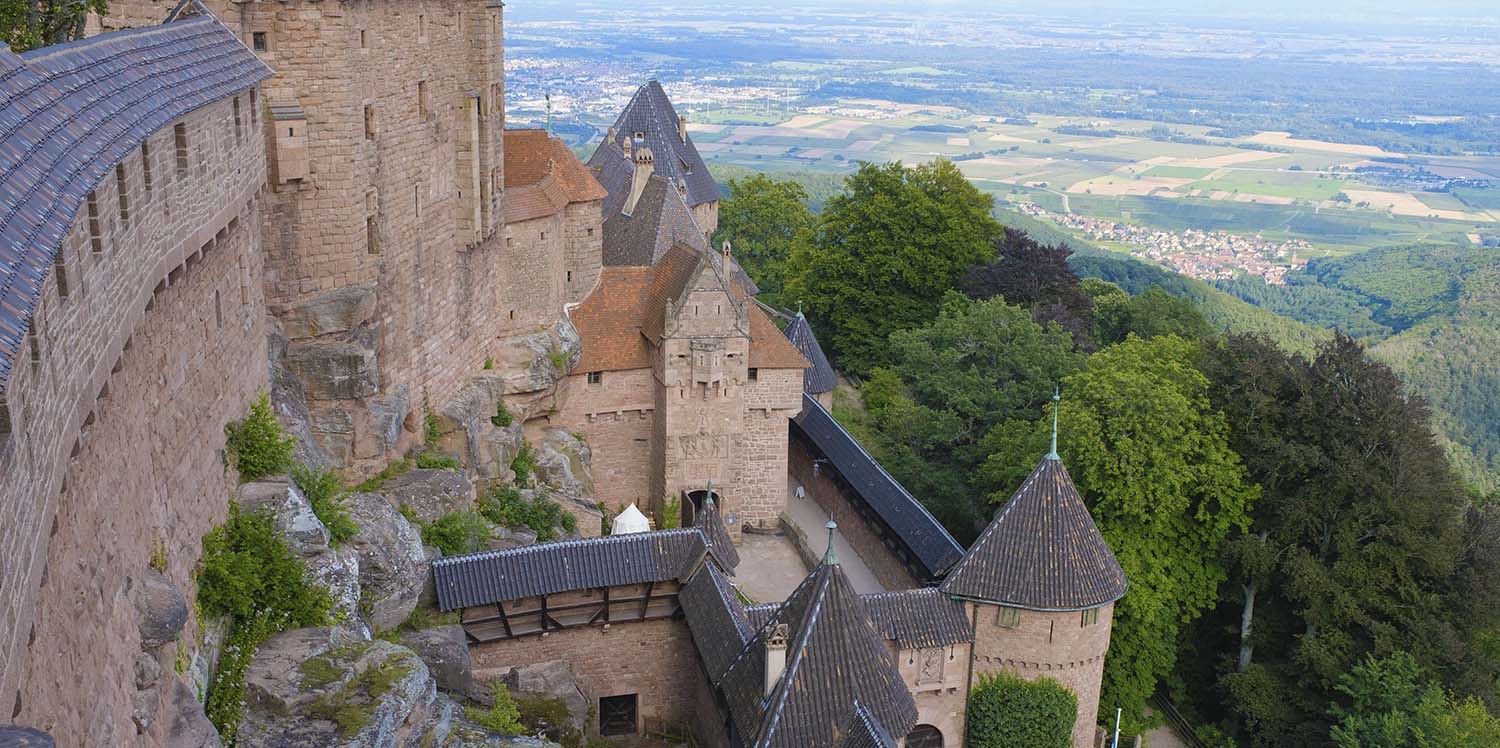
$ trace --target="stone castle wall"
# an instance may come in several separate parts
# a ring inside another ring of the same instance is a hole
[[[601,201],[569,204],[565,210],[565,219],[567,235],[567,253],[565,259],[565,287],[564,304],[578,304],[593,291],[600,279],[603,257],[602,251],[603,233],[602,226],[603,218]]]
[[[500,285],[491,291],[498,294],[502,312],[499,328],[495,332],[502,337],[533,332],[550,327],[562,314],[570,227],[563,212],[552,215],[505,225],[503,244],[500,249],[500,261],[506,270],[498,280]]]
[[[734,456],[736,481],[732,486],[735,505],[730,508],[739,516],[725,518],[736,528],[745,523],[760,526],[774,526],[787,501],[789,419],[800,409],[803,373],[801,369],[758,369],[756,380],[747,382],[742,395],[744,408]]]
[[[963,744],[970,645],[965,642],[942,648],[898,650],[894,642],[887,642],[903,681],[911,694],[918,710],[917,725],[932,725],[942,733],[945,746],[959,746]]]
[[[599,384],[590,384],[586,374],[576,374],[565,378],[559,386],[558,411],[554,417],[558,425],[584,438],[592,451],[592,471],[599,500],[615,511],[635,502],[644,512],[649,510],[653,499],[647,467],[651,464],[655,417],[656,380],[650,368],[633,370],[601,372]]]
[[[4,718],[46,729],[63,745],[158,745],[161,723],[139,737],[132,722],[136,657],[141,651],[134,607],[154,544],[166,550],[166,575],[189,598],[202,535],[225,516],[234,480],[224,455],[224,425],[241,416],[268,383],[258,210],[266,160],[250,93],[241,93],[238,102],[245,119],[236,131],[234,101],[226,99],[186,116],[186,168],[179,168],[174,129],[165,127],[122,164],[129,218],[122,216],[116,177],[108,175],[93,194],[98,230],[91,230],[87,205],[76,218],[63,248],[66,297],[54,271],[34,319],[35,353],[18,361],[7,393],[12,429],[4,448],[0,490],[0,690]],[[151,653],[169,675],[174,652]]]
[[[1083,612],[1044,612],[1020,610],[1018,624],[1009,628],[997,624],[998,606],[970,605],[972,615],[976,615],[973,671],[976,684],[983,673],[1009,672],[1031,680],[1043,677],[1054,678],[1078,695],[1078,719],[1074,729],[1073,744],[1075,748],[1088,748],[1093,745],[1100,693],[1103,665],[1111,633],[1113,604],[1097,608],[1097,623],[1083,625]]]

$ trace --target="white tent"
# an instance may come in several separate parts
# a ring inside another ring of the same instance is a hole
[[[646,516],[633,503],[614,518],[611,528],[611,535],[619,535],[646,532],[650,530],[650,523]]]

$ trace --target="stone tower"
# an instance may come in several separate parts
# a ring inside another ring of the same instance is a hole
[[[1114,603],[1127,592],[1125,575],[1097,528],[1056,451],[1055,437],[1053,451],[1044,458],[940,586],[943,592],[968,604],[975,635],[969,673],[971,685],[982,675],[1007,672],[1029,679],[1051,677],[1071,689],[1078,697],[1078,714],[1073,733],[1074,748],[1087,748],[1093,744],[1104,658],[1109,644]]]

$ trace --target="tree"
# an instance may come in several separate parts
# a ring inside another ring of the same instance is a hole
[[[1029,309],[1035,321],[1044,326],[1050,322],[1056,322],[1073,335],[1074,343],[1091,351],[1093,347],[1091,338],[1092,314],[1090,299],[1082,290],[1080,281],[1067,262],[1074,251],[1064,244],[1043,245],[1022,231],[1005,226],[1003,237],[996,244],[996,259],[988,263],[971,267],[960,280],[959,287],[966,294],[979,300],[1000,296],[1010,303]]]
[[[846,183],[846,193],[830,199],[814,228],[794,241],[785,298],[804,300],[824,347],[845,371],[862,376],[888,361],[886,344],[891,332],[922,325],[937,315],[939,301],[969,266],[989,260],[1002,229],[991,215],[993,199],[975,188],[952,163],[941,159],[909,169],[898,162],[884,165],[864,164]]]
[[[1155,691],[1159,680],[1174,670],[1179,630],[1215,603],[1225,572],[1219,554],[1230,533],[1246,528],[1257,489],[1246,481],[1244,466],[1229,447],[1226,420],[1209,404],[1209,381],[1194,365],[1199,350],[1193,342],[1168,334],[1147,341],[1134,336],[1091,356],[1084,371],[1064,379],[1060,416],[1059,449],[1104,536],[1130,579],[1130,592],[1117,604],[1110,655],[1106,662],[1101,704],[1123,708],[1133,730],[1140,726],[1146,702]],[[1012,421],[986,439],[989,456],[982,469],[997,504],[1007,500],[1045,449],[1050,420]]]
[[[1484,748],[1500,744],[1500,720],[1492,715],[1475,699],[1453,699],[1428,678],[1410,652],[1398,651],[1384,658],[1368,657],[1339,679],[1338,690],[1346,703],[1334,703],[1328,711],[1334,724],[1329,736],[1336,748]]]
[[[1077,719],[1077,696],[1051,677],[1028,680],[1006,673],[995,675],[982,675],[970,694],[967,709],[967,745],[973,748],[1069,748],[1072,744],[1072,731]]]
[[[808,194],[797,182],[775,180],[763,174],[756,174],[747,178],[728,180],[729,196],[721,203],[716,242],[730,241],[734,256],[760,289],[759,297],[770,304],[784,306],[797,300],[781,298],[785,283],[786,266],[794,237],[812,228],[814,219],[807,206]]]
[[[16,53],[82,38],[88,13],[107,14],[107,0],[0,0],[0,32],[4,35],[3,39]]]
[[[1099,294],[1093,297],[1094,338],[1101,346],[1123,341],[1130,333],[1147,339],[1162,335],[1174,335],[1190,339],[1205,337],[1212,333],[1212,329],[1201,314],[1189,299],[1173,296],[1160,288],[1154,286],[1137,295],[1128,295],[1111,284],[1088,284],[1084,289]]]

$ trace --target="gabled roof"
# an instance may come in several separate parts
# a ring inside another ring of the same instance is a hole
[[[691,528],[596,538],[575,539],[536,544],[508,550],[485,552],[437,559],[432,564],[439,609],[445,611],[565,591],[675,580],[686,576],[704,556],[706,548],[705,536],[697,529]]]
[[[692,636],[711,683],[718,682],[755,633],[736,594],[715,564],[702,564],[679,593],[679,600]]]
[[[1104,540],[1060,459],[1045,457],[945,579],[940,590],[952,596],[1036,610],[1081,610],[1100,606],[1116,601],[1125,594],[1128,585],[1122,569]]]
[[[621,210],[629,194],[634,176],[634,164],[621,153],[616,167],[595,170],[598,180],[609,192],[603,206],[603,261],[604,265],[651,265],[675,244],[683,244],[708,252],[709,246],[705,234],[678,193],[662,175],[653,174],[647,181],[633,211],[628,215]]]
[[[608,194],[591,173],[560,140],[539,129],[506,130],[504,142],[505,222],[512,223],[554,215],[570,204],[603,200]]]
[[[707,540],[709,554],[723,571],[732,574],[741,561],[717,503],[710,499],[695,517],[695,526],[702,530]]]
[[[919,577],[937,579],[963,556],[963,549],[941,524],[897,481],[810,395],[803,393],[803,411],[792,422],[792,432],[808,442],[829,460],[829,465],[858,495],[921,567]]]
[[[804,372],[804,392],[815,395],[831,391],[837,387],[837,377],[804,315],[799,311],[784,331],[785,336],[792,344],[812,365]]]
[[[654,170],[666,177],[668,184],[676,185],[680,179],[687,184],[686,204],[692,206],[719,200],[722,194],[689,136],[680,130],[681,124],[677,112],[658,81],[651,80],[639,88],[617,119],[612,130],[616,139],[602,144],[589,161],[590,167],[596,167],[599,159],[610,157],[603,154],[610,145],[620,152],[620,141],[641,133],[645,139],[637,145],[649,146],[655,157]]]
[[[641,330],[653,344],[659,345],[665,336],[668,317],[668,307],[680,304],[689,290],[689,286],[709,264],[709,253],[679,244],[672,247],[654,267],[655,273],[647,290]]]
[[[649,267],[603,267],[597,287],[576,307],[569,312],[569,316],[582,341],[582,353],[579,361],[571,370],[577,373],[639,369],[649,368],[652,364],[652,346],[639,329],[645,313],[646,291],[652,283],[655,269]]]
[[[972,642],[973,634],[962,603],[943,594],[937,588],[920,588],[907,590],[861,594],[873,626],[887,640],[896,643],[898,649],[919,649],[948,646],[952,644]],[[747,605],[745,612],[750,624],[758,629],[766,623],[778,608],[778,603]]]
[[[917,710],[889,653],[871,624],[862,601],[837,564],[824,563],[808,576],[771,617],[730,666],[720,684],[737,731],[746,745],[755,748],[839,748],[857,703],[864,705],[872,719],[894,734],[906,734],[917,720]],[[769,694],[765,688],[766,641],[784,623],[786,628],[786,665]]]
[[[233,33],[211,16],[194,16],[148,28],[120,31],[16,55],[0,44],[0,390],[8,385],[12,369],[56,255],[88,193],[124,158],[133,154],[148,137],[192,111],[245,90],[273,74]]]
[[[856,701],[854,711],[845,730],[846,736],[839,748],[896,748],[900,744],[885,728],[878,719],[863,703]]]
[[[749,366],[759,369],[807,369],[809,361],[777,328],[766,312],[753,302],[746,304],[750,320],[751,346],[749,360]]]

